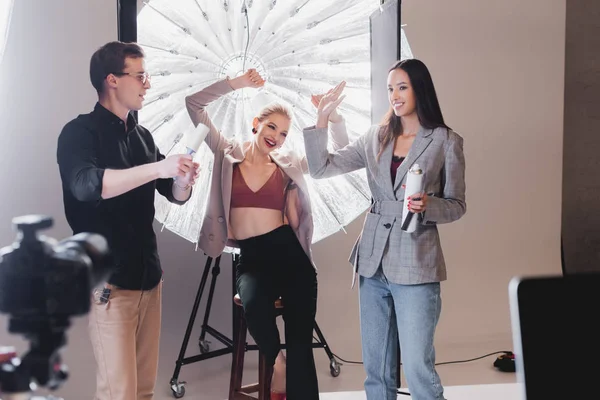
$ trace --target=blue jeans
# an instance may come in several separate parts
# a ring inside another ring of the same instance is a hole
[[[442,383],[435,369],[434,335],[441,309],[440,284],[436,283],[413,285],[401,285],[388,282],[381,269],[371,278],[360,277],[360,312],[363,362],[366,373],[365,388],[368,400],[397,400],[396,378],[398,365],[396,358],[399,334],[402,361],[407,382],[412,400],[444,400]]]

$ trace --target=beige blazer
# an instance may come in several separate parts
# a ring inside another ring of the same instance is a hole
[[[227,246],[238,247],[236,242],[231,236],[229,217],[232,185],[232,176],[234,164],[242,162],[245,157],[242,144],[236,140],[227,138],[215,127],[206,111],[206,107],[212,102],[233,90],[226,80],[221,80],[186,98],[186,107],[194,125],[204,124],[210,129],[205,141],[214,154],[214,162],[211,180],[211,185],[206,212],[201,228],[198,245],[207,255],[214,258],[219,256]],[[308,174],[308,165],[305,157],[286,150],[282,149],[271,152],[271,158],[295,185],[288,185],[285,215],[305,252],[312,261],[311,244],[313,233],[313,224],[310,197],[304,174]],[[345,122],[331,124],[331,138],[334,149],[341,149],[349,143]]]

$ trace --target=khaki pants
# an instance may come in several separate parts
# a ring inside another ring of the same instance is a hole
[[[152,399],[157,375],[161,317],[161,305],[162,283],[150,291],[124,290],[107,285],[112,290],[108,303],[100,305],[93,301],[89,317],[89,330],[97,367],[95,400],[129,400]]]

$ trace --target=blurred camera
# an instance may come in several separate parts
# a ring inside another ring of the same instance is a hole
[[[92,289],[107,279],[113,267],[106,239],[99,234],[81,233],[60,241],[42,235],[38,232],[54,225],[51,217],[39,215],[30,215],[13,218],[13,226],[18,232],[14,244],[0,249],[0,312],[9,315],[9,333],[22,335],[29,341],[30,349],[20,360],[11,349],[0,349],[0,394],[4,395],[3,399],[28,397],[17,397],[34,391],[38,384],[54,391],[68,378],[67,367],[62,364],[59,351],[66,343],[65,331],[69,328],[71,317],[85,315],[90,311]]]

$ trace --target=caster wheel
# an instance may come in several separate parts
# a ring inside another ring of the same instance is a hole
[[[208,353],[210,348],[210,341],[205,340],[201,340],[199,341],[200,353],[203,354]]]
[[[341,371],[340,366],[340,365],[336,360],[332,360],[330,363],[330,373],[333,377],[337,377],[339,376]]]
[[[185,393],[185,382],[174,382],[176,383],[171,383],[171,389],[173,396],[177,399],[184,397]]]
[[[185,396],[185,382],[178,382],[175,380],[171,380],[171,391],[176,399],[179,399]]]

